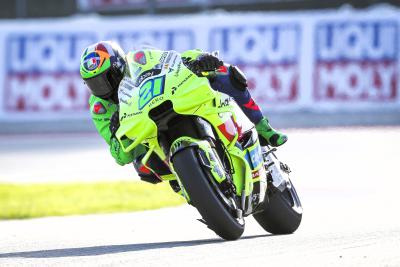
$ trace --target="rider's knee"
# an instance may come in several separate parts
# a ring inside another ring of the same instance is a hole
[[[141,180],[151,183],[155,184],[160,182],[162,181],[161,176],[171,174],[171,172],[169,168],[156,154],[152,153],[147,162],[145,166],[142,162],[143,155],[135,159],[133,162],[134,167],[138,174]]]
[[[141,180],[147,182],[154,184],[156,184],[162,181],[157,175],[153,173],[151,169],[149,169],[146,165],[142,164],[141,159],[137,159],[133,161],[133,165]]]

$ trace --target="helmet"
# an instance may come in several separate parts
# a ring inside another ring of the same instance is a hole
[[[111,100],[116,103],[118,103],[118,86],[124,75],[125,67],[126,67],[125,54],[119,45],[110,41],[101,41],[92,45],[91,45],[85,49],[81,57],[80,68],[80,72],[81,76],[91,91],[93,95],[107,100]]]

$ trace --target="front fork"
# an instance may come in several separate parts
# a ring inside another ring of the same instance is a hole
[[[271,179],[271,184],[277,189],[282,192],[291,185],[289,177],[289,173],[291,172],[290,168],[285,164],[279,161],[275,154],[276,148],[271,148],[267,146],[262,148],[262,152],[264,160],[264,166],[267,172],[267,176]]]

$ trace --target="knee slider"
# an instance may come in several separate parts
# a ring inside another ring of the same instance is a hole
[[[147,182],[154,184],[156,184],[162,181],[152,170],[147,167],[148,166],[143,165],[141,161],[142,157],[136,158],[133,162],[134,167],[138,174],[141,180]]]
[[[238,68],[236,66],[230,65],[229,68],[229,74],[230,80],[233,86],[237,89],[241,91],[245,91],[247,88],[247,79],[243,72]]]

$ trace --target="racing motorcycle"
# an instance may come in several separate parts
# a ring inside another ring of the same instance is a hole
[[[145,165],[153,152],[168,164],[173,175],[165,179],[176,179],[187,202],[195,207],[202,217],[201,221],[222,238],[228,240],[235,240],[241,237],[245,226],[245,217],[251,215],[268,232],[274,234],[291,234],[299,227],[302,217],[302,206],[293,184],[289,178],[290,168],[276,157],[276,149],[261,145],[254,126],[229,96],[213,90],[207,78],[196,75],[183,64],[180,54],[174,51],[142,50],[140,56],[141,60],[137,62],[133,53],[128,53],[127,60],[131,78],[122,80],[119,88],[120,116],[120,127],[116,134],[124,152],[130,151],[140,144],[147,146],[149,150],[142,160]],[[215,72],[203,72],[203,76],[215,75]]]

